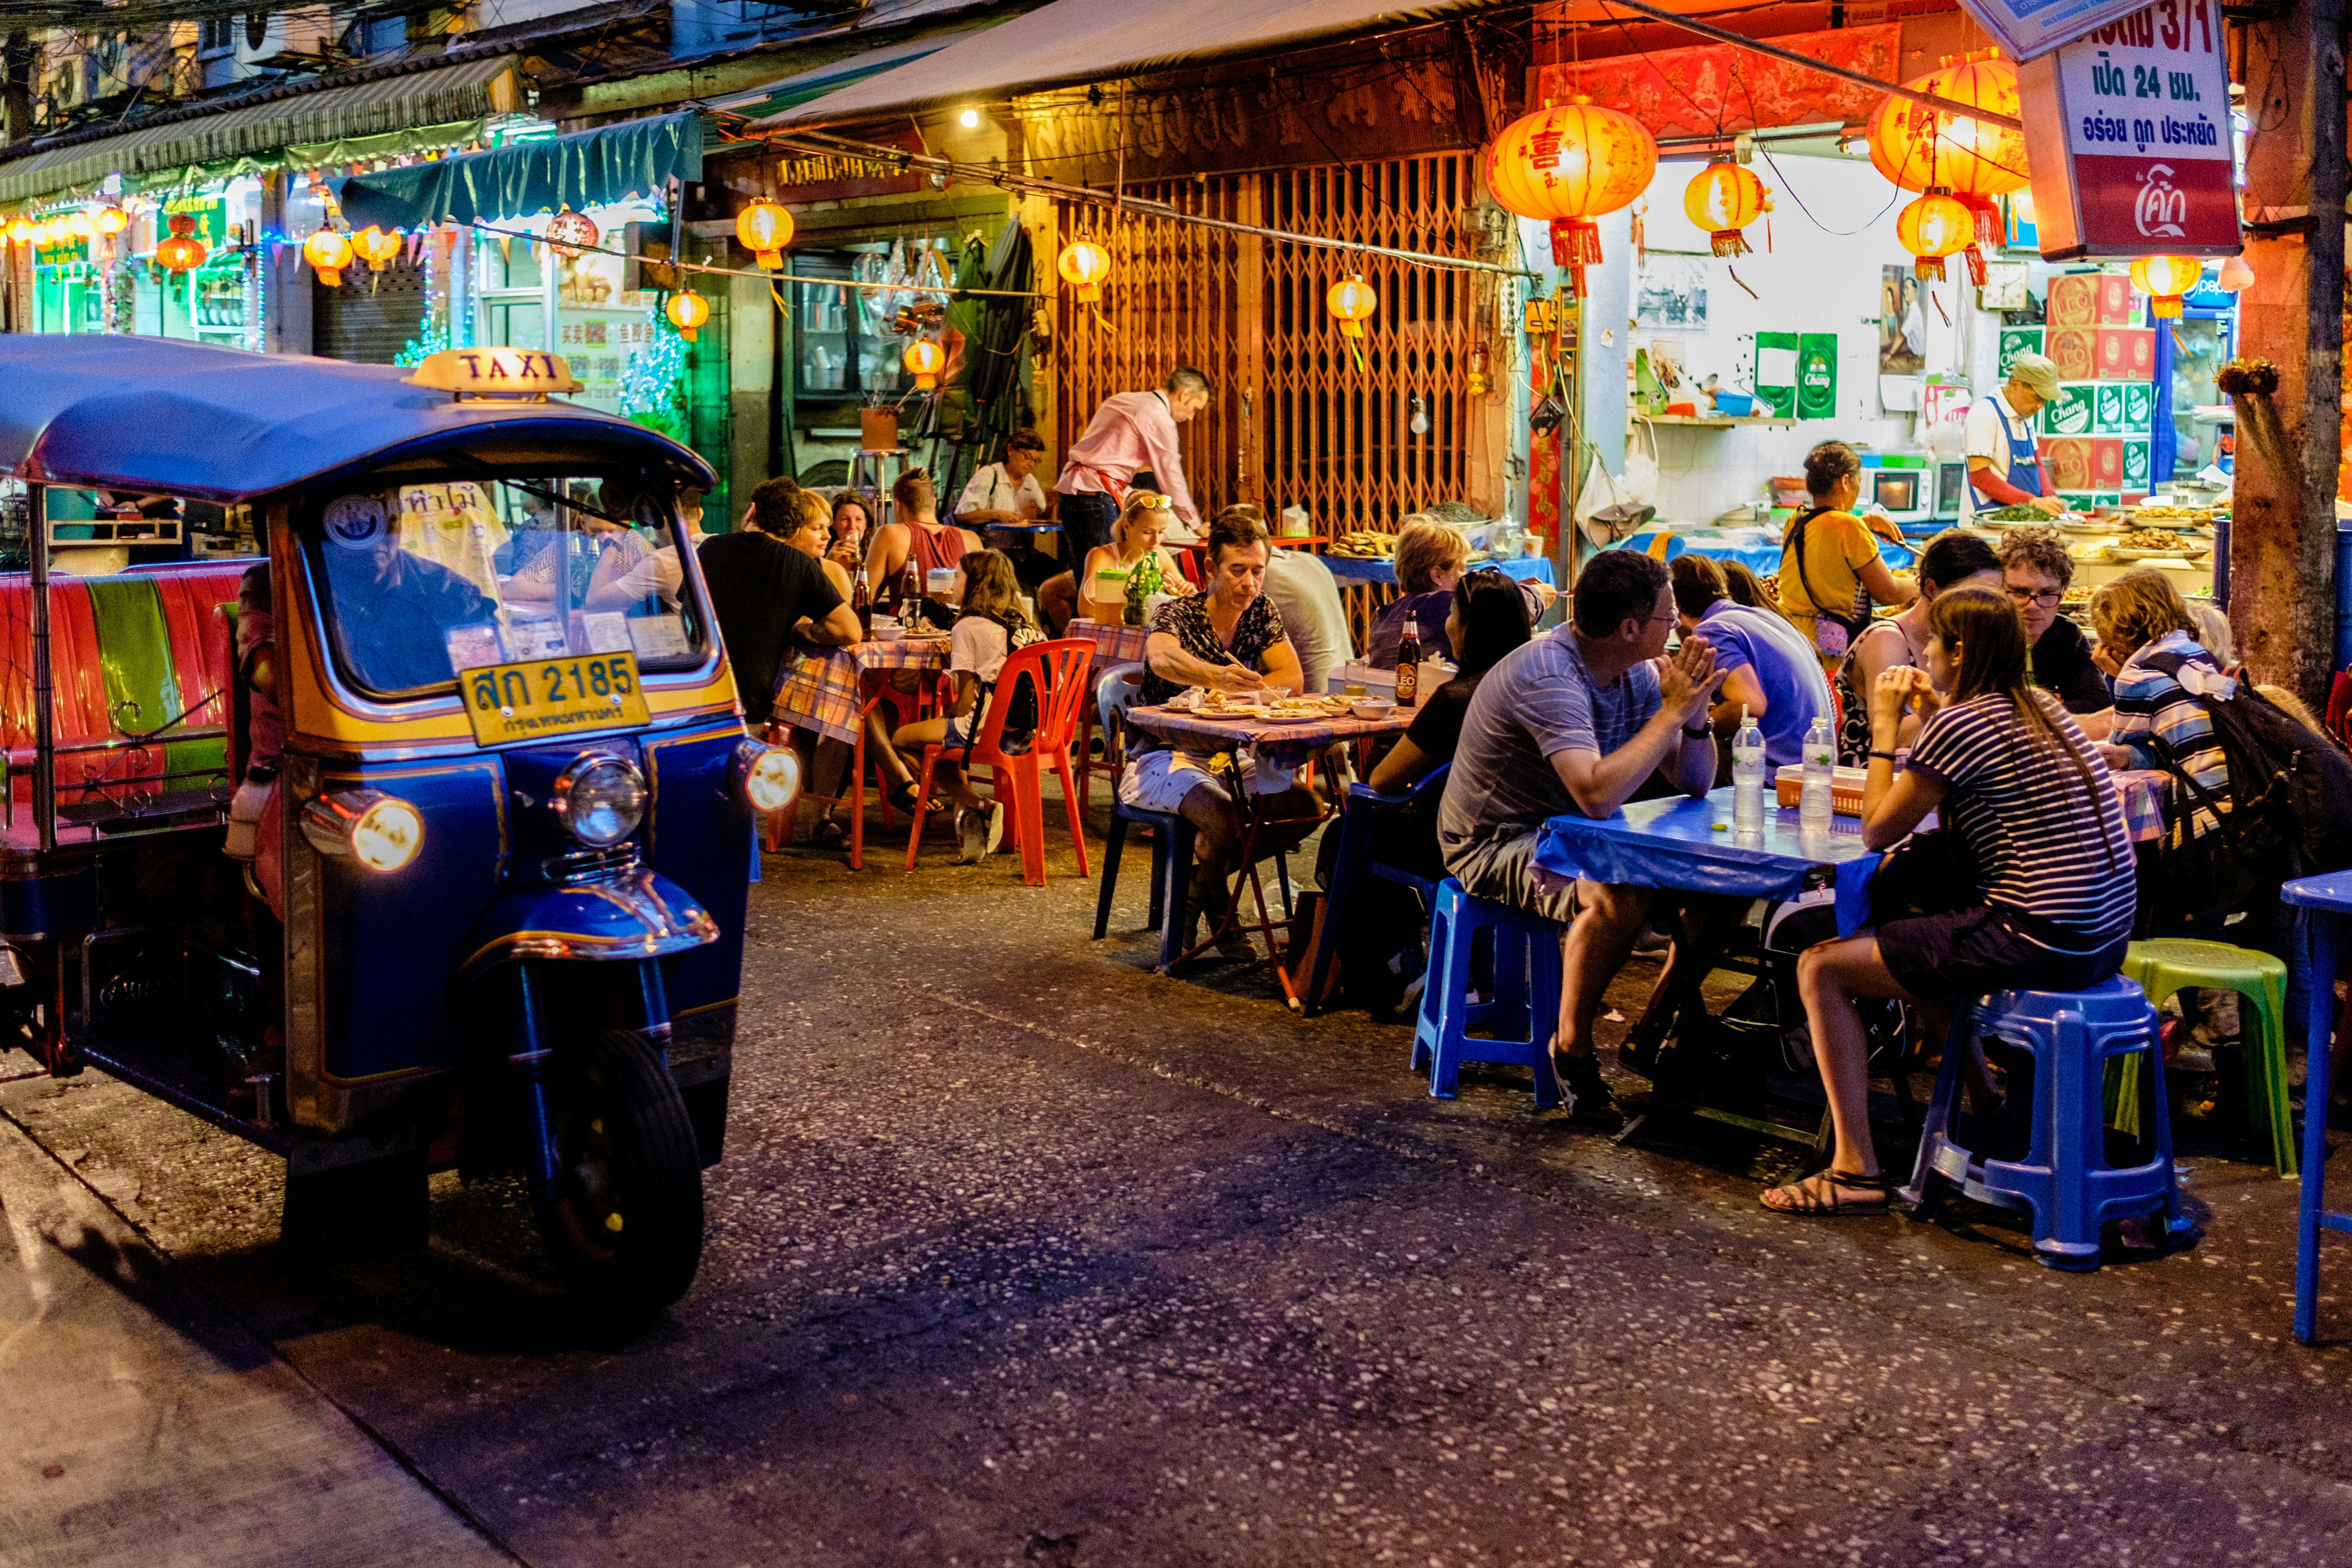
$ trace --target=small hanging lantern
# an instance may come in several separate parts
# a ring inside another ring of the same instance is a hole
[[[743,247],[753,252],[757,268],[775,271],[782,267],[782,252],[791,244],[796,227],[789,210],[772,201],[763,199],[753,202],[738,216],[736,226],[737,238]]]
[[[2242,257],[2231,257],[2223,261],[2217,279],[2217,288],[2227,292],[2240,292],[2254,282],[2254,273],[2249,263]]]
[[[1941,280],[1946,277],[1944,258],[1966,249],[1974,240],[1975,218],[1970,209],[1945,189],[1937,186],[1905,206],[1897,217],[1896,233],[1899,243],[1916,258],[1914,270],[1919,279]]]
[[[665,306],[665,315],[685,342],[691,343],[697,342],[697,331],[710,317],[710,306],[705,298],[689,289],[683,289],[671,295]]]
[[[74,240],[86,241],[92,237],[95,231],[91,218],[87,211],[77,210],[63,220],[67,235]]]
[[[110,239],[122,231],[128,225],[128,216],[121,208],[111,205],[100,208],[92,222],[97,235]]]
[[[401,251],[402,242],[398,235],[374,226],[371,226],[351,236],[351,247],[360,259],[365,261],[372,272],[381,272]]]
[[[173,214],[167,220],[168,237],[158,243],[154,255],[155,263],[170,271],[184,273],[203,264],[207,255],[207,247],[194,237],[195,219],[188,214]]]
[[[545,231],[545,239],[556,255],[567,258],[576,258],[583,247],[594,247],[601,237],[594,220],[567,207],[551,219]]]
[[[1595,218],[1628,205],[1646,190],[1656,166],[1658,151],[1651,132],[1629,114],[1597,106],[1581,95],[1570,105],[1542,109],[1507,126],[1488,150],[1485,169],[1488,189],[1499,205],[1520,216],[1550,220],[1554,263],[1569,270],[1578,295],[1585,293],[1584,268],[1602,259]]]
[[[1340,333],[1348,340],[1359,371],[1364,368],[1362,347],[1365,332],[1362,322],[1376,312],[1379,303],[1378,291],[1359,274],[1333,285],[1327,294],[1327,310],[1339,321]]]
[[[1686,186],[1684,198],[1685,212],[1695,226],[1710,233],[1713,255],[1734,258],[1750,251],[1742,231],[1767,210],[1767,192],[1759,177],[1727,156],[1708,164]]]
[[[6,237],[10,242],[20,247],[28,247],[34,242],[36,236],[36,226],[28,218],[21,214],[7,225]]]
[[[330,287],[341,286],[342,270],[352,265],[353,248],[350,239],[342,234],[329,228],[320,228],[308,237],[303,245],[303,256],[312,268],[320,282]]]
[[[915,376],[917,391],[929,391],[936,388],[938,376],[945,363],[945,353],[940,344],[930,340],[919,338],[908,343],[901,358],[905,369]]]
[[[2160,255],[2134,260],[2128,269],[2133,286],[2151,298],[2151,319],[2178,319],[2182,313],[2182,296],[2197,287],[2203,271],[2200,260],[2180,256]]]
[[[1065,245],[1057,259],[1057,269],[1061,277],[1076,289],[1075,299],[1082,305],[1097,305],[1101,297],[1101,286],[1112,270],[1112,258],[1108,248],[1090,238],[1082,237]]]

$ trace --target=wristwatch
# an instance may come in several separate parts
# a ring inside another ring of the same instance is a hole
[[[1711,725],[1702,724],[1696,726],[1684,726],[1681,730],[1681,734],[1686,739],[1711,738],[1714,732]]]

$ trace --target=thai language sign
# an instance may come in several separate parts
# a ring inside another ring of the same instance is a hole
[[[2021,67],[2020,79],[2041,250],[2049,259],[2152,254],[2235,255],[2241,247],[2223,26],[2218,0],[2159,0]]]
[[[1962,0],[1964,8],[2003,45],[2007,52],[2019,62],[2032,59],[2116,20],[2136,9],[2132,0]]]

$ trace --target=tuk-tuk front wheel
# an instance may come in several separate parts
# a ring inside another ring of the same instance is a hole
[[[703,1234],[703,1201],[698,1145],[689,1115],[673,1079],[656,1051],[639,1034],[609,1029],[575,1048],[558,1048],[549,1077],[549,1102],[558,1166],[552,1191],[535,1199],[538,1226],[566,1289],[593,1315],[617,1321],[644,1319],[656,1313],[686,1293],[698,1267]]]

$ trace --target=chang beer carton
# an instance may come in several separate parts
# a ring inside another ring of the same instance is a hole
[[[2145,437],[2150,433],[2153,409],[2153,383],[2099,383],[2095,384],[2094,434]]]
[[[2149,440],[2127,438],[2121,442],[2121,490],[2126,493],[2146,494],[2151,488],[2151,444]]]
[[[2043,435],[2057,437],[2079,437],[2092,435],[2096,426],[2096,383],[2062,384],[2057,396],[2046,402],[2040,414],[2040,429]]]
[[[2120,433],[2124,420],[2123,383],[2099,383],[2094,388],[2094,416],[2092,429],[2099,434]]]
[[[2123,383],[2124,411],[2122,431],[2127,435],[2148,433],[2153,429],[2153,403],[2154,384],[2152,381]]]
[[[2016,327],[2000,329],[1997,381],[2005,384],[2019,356],[2025,353],[2044,354],[2044,329],[2041,327]]]

